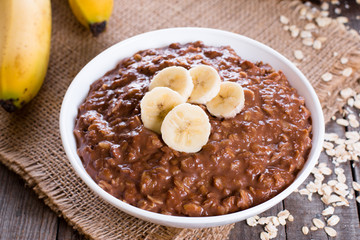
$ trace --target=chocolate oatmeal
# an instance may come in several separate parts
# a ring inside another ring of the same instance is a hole
[[[285,76],[281,71],[277,72],[269,65],[261,62],[253,63],[241,58],[229,47],[217,47],[205,46],[201,41],[182,45],[175,43],[167,47],[141,51],[121,61],[116,68],[92,84],[88,96],[79,109],[74,132],[77,141],[78,153],[87,172],[99,186],[112,195],[132,205],[151,211],[169,215],[192,216],[211,216],[231,213],[257,205],[273,197],[292,183],[303,166],[311,148],[311,118],[309,110],[305,107],[304,100],[289,84]],[[164,144],[160,135],[144,127],[140,115],[140,102],[146,92],[153,76],[161,70],[170,66],[181,66],[187,69],[200,64],[210,65],[218,71],[222,81],[231,81],[239,83],[245,91],[245,105],[241,112],[232,118],[224,119],[211,116],[205,106],[199,104],[209,116],[211,127],[211,132],[208,143],[197,153],[185,153],[176,151]]]

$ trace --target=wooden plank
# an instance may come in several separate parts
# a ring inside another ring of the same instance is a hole
[[[229,236],[229,240],[250,239],[260,239],[260,233],[264,230],[264,226],[258,225],[254,227],[251,227],[247,225],[246,221],[243,221],[236,223]],[[276,216],[282,209],[283,211],[283,205],[284,204],[280,203],[279,204],[259,215],[261,217]],[[273,239],[276,239],[280,240],[286,239],[285,228],[285,227],[280,225],[279,227],[278,225],[278,234],[276,238]]]
[[[81,235],[75,230],[67,224],[65,220],[62,218],[58,218],[58,231],[56,240],[85,240],[86,238],[82,235]]]
[[[356,0],[349,0],[347,1],[339,1],[339,5],[335,4],[331,4],[329,5],[329,9],[330,17],[335,18],[341,16],[347,16],[349,20],[349,21],[346,25],[354,29],[360,30],[360,21],[355,16],[359,15],[360,9],[360,5],[356,3]],[[311,1],[312,3],[318,4],[325,1],[313,0]],[[341,13],[337,14],[333,11],[337,8],[341,9]]]
[[[321,219],[321,213],[324,208],[324,205],[317,194],[313,194],[311,203],[307,196],[294,192],[284,200],[284,208],[290,211],[290,212],[294,217],[294,222],[286,225],[286,231],[287,239],[305,240],[310,239],[328,239],[326,233],[321,230],[316,231],[312,231],[307,235],[302,234],[302,227],[305,226],[309,227],[312,226],[312,219],[316,217]],[[313,181],[315,179],[310,175],[305,181],[298,189],[303,189],[309,182],[309,180]],[[326,156],[323,152],[320,157],[319,162],[324,162],[328,161]]]
[[[353,180],[359,183],[360,183],[360,161],[352,161],[351,165],[353,176]],[[347,111],[355,115],[358,122],[359,121],[360,123],[360,116],[359,118],[360,110],[353,107],[346,106],[345,109]],[[360,127],[356,128],[354,128],[350,126],[348,126],[348,130],[351,131],[355,131],[360,132]],[[357,202],[357,206],[358,218],[360,222],[360,203]],[[359,192],[355,192],[355,197],[356,197],[360,196],[360,194]]]
[[[31,189],[24,187],[24,182],[21,178],[1,164],[0,165],[0,214],[0,240],[17,239],[56,239],[57,229],[57,217],[36,195]]]
[[[285,200],[285,208],[291,212],[295,212],[293,215],[301,217],[295,219],[296,223],[295,227],[290,225],[286,227],[287,235],[288,239],[307,239],[310,237],[314,239],[326,239],[328,238],[323,230],[314,231],[310,231],[310,234],[306,236],[302,234],[301,230],[302,226],[312,226],[312,219],[316,217],[324,221],[326,219],[321,214],[322,210],[328,206],[322,203],[318,194],[314,194],[312,202],[309,202],[306,198],[306,196],[302,196],[298,193],[294,193]],[[341,220],[339,224],[333,228],[337,230],[339,239],[356,239],[356,236],[360,236],[360,228],[350,227],[359,225],[355,200],[348,199],[350,206],[348,207],[336,207],[334,214],[339,216]],[[326,133],[337,133],[340,138],[345,138],[345,128],[337,124],[333,121],[332,121],[326,125]],[[334,171],[335,167],[331,162],[331,158],[324,153],[322,153],[319,160],[320,163],[327,163],[328,167],[332,169],[333,173],[329,176],[326,176],[323,183],[336,178]],[[347,185],[350,185],[352,181],[352,172],[350,162],[339,165],[344,169],[344,173],[347,179]],[[304,184],[298,189],[305,188]],[[305,180],[306,185],[310,180]],[[336,116],[341,118],[340,113]],[[299,202],[303,202],[305,204],[299,204]],[[313,180],[312,176],[309,177]]]
[[[336,207],[334,214],[340,216],[340,221],[334,228],[337,232],[337,239],[357,239],[360,235],[360,228],[355,226],[359,226],[359,220],[357,212],[357,208],[355,199],[347,199],[349,202],[349,207]],[[345,128],[342,127],[335,123],[335,121],[331,121],[327,126],[327,132],[334,132],[338,134],[341,138],[345,139]],[[346,163],[340,164],[339,168],[340,167],[344,169],[344,173],[346,177],[346,183],[350,188],[353,180],[351,165],[350,161]],[[333,174],[324,180],[336,179],[336,175],[334,173],[334,165],[329,163],[329,167],[333,170]],[[341,118],[341,114],[337,114],[336,117]]]

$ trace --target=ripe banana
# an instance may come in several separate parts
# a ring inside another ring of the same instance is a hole
[[[224,82],[220,84],[220,90],[217,96],[210,101],[206,104],[208,111],[213,115],[217,117],[232,118],[241,111],[244,106],[244,101],[245,101],[243,88],[237,83],[231,82]]]
[[[94,36],[98,36],[101,33],[106,29],[106,25],[111,15],[113,7],[113,0],[69,0],[69,4],[71,8],[73,13],[80,23],[90,30]]]
[[[0,103],[7,111],[12,112],[21,107],[32,99],[38,92],[42,84],[46,74],[48,63],[50,50],[51,30],[51,7],[50,0],[1,0],[0,3]]]
[[[187,103],[182,103],[171,110],[166,116],[161,126],[161,131],[162,137],[164,141],[167,145],[175,150],[183,152],[192,153],[198,152],[208,141],[211,130],[211,126],[207,115],[201,107]]]
[[[155,75],[150,84],[149,89],[150,90],[151,90],[157,87],[167,87],[179,93],[185,100],[186,101],[189,97],[194,87],[190,74],[188,70],[182,67],[174,66],[170,67],[165,68]]]
[[[190,69],[190,73],[194,86],[194,88],[189,98],[189,102],[194,103],[201,104],[205,104],[216,96],[220,90],[220,85],[221,81],[220,77],[218,73],[214,68],[207,65],[198,65]]]
[[[146,93],[142,100],[140,104],[141,110],[141,118],[145,127],[154,131],[160,134],[160,130],[163,120],[170,110],[176,106],[180,104],[185,102],[184,98],[174,91],[169,88],[165,87],[157,87],[151,91]]]

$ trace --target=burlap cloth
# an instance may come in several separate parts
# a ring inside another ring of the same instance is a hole
[[[114,11],[108,27],[108,31],[97,38],[93,38],[74,18],[65,0],[52,0],[53,27],[51,57],[46,79],[38,96],[21,111],[11,114],[0,109],[0,158],[1,162],[22,176],[44,201],[58,214],[62,216],[80,232],[94,239],[226,239],[233,225],[195,230],[171,228],[157,225],[137,219],[122,212],[99,198],[77,177],[63,151],[59,133],[58,120],[61,103],[66,90],[73,78],[87,62],[108,47],[122,40],[137,34],[161,28],[186,26],[207,27],[227,30],[253,38],[270,46],[298,64],[299,67],[308,78],[316,90],[324,108],[326,120],[343,104],[338,99],[338,91],[347,86],[359,88],[359,64],[360,38],[350,33],[341,25],[334,22],[328,27],[322,29],[316,34],[328,38],[320,51],[302,45],[300,38],[293,39],[279,21],[280,14],[289,17],[290,23],[302,28],[307,21],[299,19],[299,8],[304,6],[298,2],[227,0],[202,1],[196,0],[168,1],[125,1],[115,0]],[[305,59],[300,62],[295,60],[292,53],[296,48],[304,51]],[[346,78],[341,75],[341,70],[352,65],[354,72],[351,77]],[[330,82],[323,82],[320,76],[327,71],[333,73],[334,77]],[[340,64],[339,58],[346,55],[350,60],[347,66]],[[337,57],[332,56],[334,52],[338,53]]]

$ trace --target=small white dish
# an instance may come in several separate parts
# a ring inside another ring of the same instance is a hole
[[[218,226],[237,222],[265,211],[280,202],[295,190],[308,176],[315,165],[321,152],[324,135],[324,120],[321,105],[315,92],[308,80],[293,63],[271,48],[263,44],[249,38],[233,33],[219,30],[203,28],[170,28],[141,34],[120,42],[105,50],[89,62],[78,74],[74,79],[67,91],[62,104],[60,116],[60,131],[63,144],[67,156],[76,172],[87,185],[97,194],[108,202],[125,212],[141,219],[168,226],[187,228],[197,228]],[[115,67],[119,61],[134,54],[138,51],[153,48],[164,47],[175,42],[184,43],[202,40],[206,45],[215,46],[229,45],[244,59],[254,62],[259,61],[270,64],[274,69],[283,71],[291,85],[296,88],[299,94],[304,97],[307,108],[311,111],[313,128],[312,133],[312,148],[304,167],[299,173],[294,182],[283,191],[274,197],[263,203],[245,210],[225,215],[206,217],[190,217],[165,215],[144,210],[128,204],[112,196],[97,185],[85,170],[77,153],[76,143],[73,131],[78,108],[88,94],[90,84],[101,77],[107,72]]]

